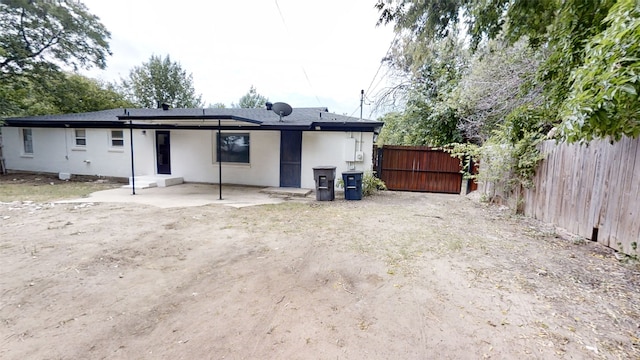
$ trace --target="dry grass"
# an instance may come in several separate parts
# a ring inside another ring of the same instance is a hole
[[[10,174],[0,176],[0,202],[24,201],[45,202],[67,199],[85,197],[94,192],[121,186],[123,184],[105,180],[91,181],[62,181],[53,175],[43,174]]]

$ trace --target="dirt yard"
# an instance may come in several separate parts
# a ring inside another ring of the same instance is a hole
[[[469,197],[418,193],[386,192],[359,201],[317,202],[311,198],[278,204],[236,208],[220,205],[163,209],[147,205],[96,203],[71,204],[14,201],[0,203],[0,359],[527,359],[640,359],[640,265],[596,244],[558,232],[554,228],[512,215],[508,210],[482,204]]]

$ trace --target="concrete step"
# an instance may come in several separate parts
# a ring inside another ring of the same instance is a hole
[[[164,187],[182,184],[184,181],[182,177],[174,176],[158,176],[160,177],[156,177],[156,179],[158,187]]]
[[[136,178],[135,184],[135,188],[138,189],[142,189],[153,188],[158,186],[156,182],[152,181],[147,181],[137,180]],[[132,184],[130,183],[127,185],[123,186],[123,188],[127,188],[130,189],[132,188]]]
[[[260,190],[261,193],[265,193],[270,195],[290,197],[305,197],[312,193],[312,190],[308,189],[300,188],[273,187],[272,187]]]
[[[135,189],[141,189],[157,187],[164,187],[176,185],[181,184],[184,182],[182,177],[177,176],[165,175],[155,175],[151,176],[135,176]],[[124,186],[126,188],[132,188],[132,179],[133,178],[129,177],[129,184]]]

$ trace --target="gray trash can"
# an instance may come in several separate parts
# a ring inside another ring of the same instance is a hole
[[[363,171],[347,171],[342,173],[342,177],[344,185],[344,195],[346,200],[362,200],[362,185]]]
[[[316,199],[318,201],[333,201],[335,198],[335,182],[336,166],[319,166],[313,168],[314,174],[315,183]]]

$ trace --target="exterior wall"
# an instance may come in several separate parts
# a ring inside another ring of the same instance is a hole
[[[86,146],[80,147],[75,145],[75,129],[67,128],[32,128],[33,154],[24,154],[20,127],[3,127],[4,147],[4,156],[8,170],[59,173],[59,172],[81,175],[92,175],[122,177],[129,177],[131,172],[130,147],[128,130],[124,129],[124,145],[118,148],[110,146],[110,129],[86,129]],[[143,148],[148,140],[142,135],[140,130],[134,130],[134,144],[138,147]],[[136,174],[141,174],[147,170],[143,167],[136,169]]]
[[[58,173],[62,172],[80,175],[95,175],[125,177],[131,176],[130,146],[129,129],[124,129],[124,146],[120,148],[110,147],[110,129],[86,129],[86,147],[76,147],[74,129],[44,128],[32,128],[33,140],[33,155],[24,155],[20,127],[3,127],[4,153],[7,169],[25,171]],[[312,131],[302,133],[301,187],[313,189],[315,185],[313,174],[313,166],[336,166],[336,178],[341,177],[341,172],[349,170],[367,171],[372,169],[373,133]],[[211,130],[170,130],[171,152],[171,170],[173,175],[182,176],[185,182],[218,183],[218,164],[214,161],[216,132]],[[280,131],[247,131],[250,135],[250,164],[222,164],[222,183],[261,186],[280,186]],[[134,133],[135,175],[156,175],[155,131],[135,129]],[[363,151],[362,161],[353,161],[354,151]]]
[[[210,130],[172,130],[170,135],[171,147],[171,166],[172,174],[183,177],[186,182],[198,182],[217,183],[219,179],[219,165],[215,161],[216,139],[216,131]],[[222,182],[232,184],[266,186],[279,186],[280,131],[238,131],[250,134],[250,164],[238,164],[222,163]]]
[[[367,171],[372,169],[373,133],[367,132],[332,132],[315,131],[311,132],[303,132],[302,149],[302,163],[301,188],[315,189],[315,180],[313,176],[313,167],[322,166],[336,166],[336,179],[340,178],[343,171],[355,170],[360,171]],[[346,161],[346,159],[352,160],[354,156],[352,147],[354,140],[348,139],[355,139],[355,151],[362,151],[363,155],[362,161]]]

